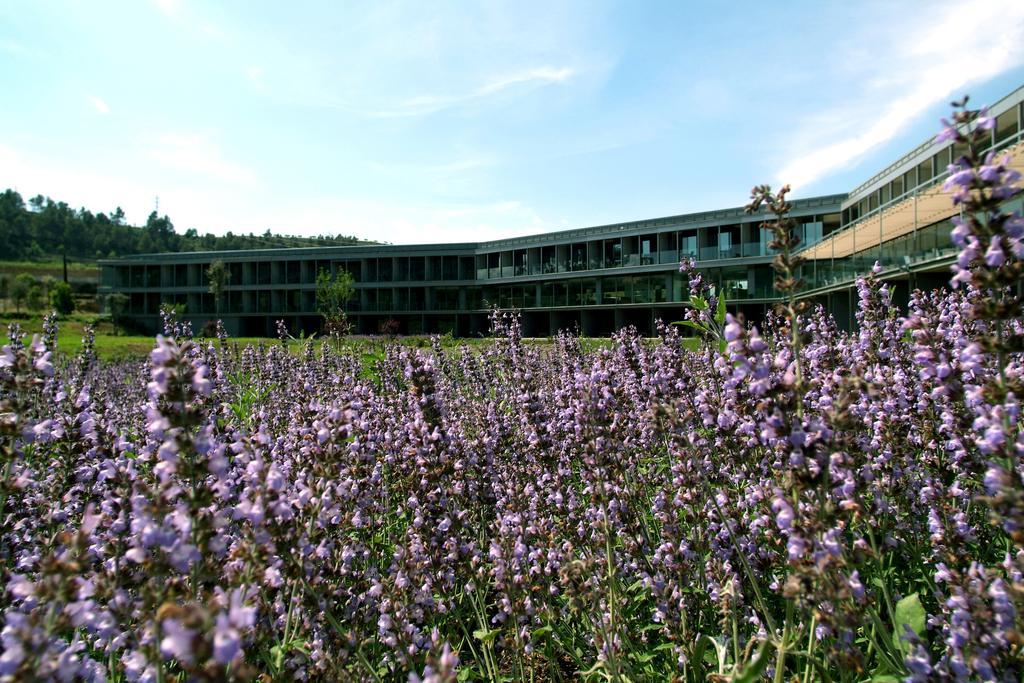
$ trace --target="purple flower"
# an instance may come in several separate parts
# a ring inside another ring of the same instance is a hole
[[[987,131],[995,129],[996,119],[988,114],[988,107],[982,107],[979,111],[975,123],[977,129]]]
[[[175,619],[166,619],[161,623],[163,636],[160,642],[161,653],[166,657],[173,658],[185,664],[192,664],[194,655],[194,640],[196,635],[193,630],[185,627]]]
[[[969,224],[957,216],[952,218],[951,220],[955,228],[951,232],[951,238],[954,244],[959,247],[964,247],[967,243],[967,238],[972,234]]]
[[[976,177],[976,172],[970,168],[965,168],[957,164],[952,164],[949,168],[950,175],[944,183],[943,187],[944,191],[948,192],[955,187],[965,188],[969,187]]]
[[[196,394],[203,396],[209,395],[212,389],[213,383],[207,378],[208,368],[205,364],[199,364],[195,371],[192,381],[192,387]]]
[[[32,596],[35,591],[35,585],[23,575],[19,574],[12,574],[7,586],[8,592],[16,599],[23,600]]]
[[[213,642],[214,658],[218,663],[225,666],[232,662],[241,652],[241,640],[238,632],[231,624],[229,617],[223,613],[217,616]]]
[[[939,134],[935,137],[934,142],[936,144],[953,140],[957,138],[958,134],[956,127],[951,123],[945,119],[942,119],[943,128]]]
[[[785,499],[781,497],[775,497],[772,501],[771,505],[772,509],[776,514],[776,523],[779,529],[784,531],[788,531],[792,530],[794,517],[793,509]]]
[[[858,570],[854,570],[850,575],[847,580],[848,585],[855,600],[862,601],[866,598],[866,591],[860,579]]]
[[[807,543],[804,539],[794,533],[790,537],[787,543],[787,551],[789,560],[794,561],[798,560],[805,554],[807,547]]]
[[[256,607],[245,604],[246,596],[246,592],[241,588],[236,588],[231,593],[229,598],[228,621],[233,627],[243,631],[250,629],[254,626],[258,611]]]
[[[54,373],[54,367],[51,361],[52,354],[48,351],[40,355],[34,360],[33,367],[39,372],[45,376],[52,377]]]
[[[1000,242],[1000,237],[997,235],[991,239],[990,244],[985,254],[985,263],[990,267],[996,268],[1002,266],[1005,262],[1006,258]]]
[[[4,651],[0,656],[0,675],[7,676],[14,676],[18,671],[25,658],[25,652],[23,647],[20,642],[11,638],[3,638]]]
[[[121,659],[127,679],[132,682],[143,681],[153,681],[156,677],[156,671],[148,665],[148,661],[143,653],[137,650],[125,652]]]

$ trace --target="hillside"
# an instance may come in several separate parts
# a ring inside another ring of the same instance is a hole
[[[301,237],[272,234],[269,230],[261,235],[227,233],[223,235],[200,234],[194,229],[188,229],[182,234],[177,233],[169,217],[151,213],[144,226],[125,225],[123,212],[119,207],[109,213],[96,213],[84,208],[74,209],[64,202],[37,196],[27,202],[14,190],[8,189],[0,194],[0,243],[4,248],[1,260],[34,262],[51,261],[66,256],[69,260],[84,261],[143,253],[162,252],[229,250],[322,246],[346,246],[371,243],[351,236],[329,236]]]

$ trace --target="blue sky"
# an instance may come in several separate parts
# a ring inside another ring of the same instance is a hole
[[[977,103],[992,102],[1024,83],[1024,1],[964,2],[507,2],[201,2],[189,0],[66,2],[0,0],[0,187],[14,187],[26,197],[43,194],[100,212],[122,206],[131,222],[143,222],[158,200],[180,233],[193,226],[202,232],[344,233],[394,243],[472,241],[743,205],[753,184],[791,182],[798,197],[848,190],[935,132],[950,99],[968,91]]]

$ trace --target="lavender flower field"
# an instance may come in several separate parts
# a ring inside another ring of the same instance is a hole
[[[822,310],[804,307],[794,298],[757,328],[728,317],[715,326],[713,296],[693,274],[696,305],[688,322],[707,333],[700,350],[686,348],[677,326],[666,325],[654,341],[621,331],[607,348],[587,350],[566,334],[547,347],[524,344],[516,315],[494,313],[491,343],[471,349],[387,347],[378,361],[318,341],[296,356],[277,343],[239,349],[227,340],[198,340],[172,319],[147,360],[98,363],[87,335],[77,356],[53,358],[54,319],[43,338],[28,340],[14,327],[0,357],[0,559],[3,569],[0,680],[458,680],[773,681],[1020,680],[1024,672],[1024,433],[1020,429],[1022,220],[997,209],[1018,179],[996,159],[969,153],[960,159],[948,186],[966,210],[953,235],[963,249],[951,291],[914,294],[906,316],[892,305],[889,288],[873,275],[859,282],[858,330],[842,333]],[[796,291],[798,262],[787,239],[785,196],[759,187],[753,207],[775,211],[780,282]],[[964,109],[945,134],[969,142],[987,118]]]

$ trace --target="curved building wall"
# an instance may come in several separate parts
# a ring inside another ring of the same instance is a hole
[[[355,295],[348,309],[357,333],[372,334],[396,327],[404,334],[441,333],[470,337],[485,333],[490,308],[522,310],[525,335],[546,337],[562,329],[574,329],[586,335],[604,335],[629,324],[650,335],[657,320],[680,320],[688,293],[677,266],[682,258],[693,258],[734,310],[758,319],[777,298],[772,282],[770,238],[760,226],[763,216],[746,215],[741,208],[724,209],[476,243],[362,246],[142,255],[101,262],[100,294],[120,293],[126,297],[127,314],[141,330],[156,331],[161,304],[180,304],[196,329],[218,317],[232,335],[273,336],[276,320],[284,319],[293,332],[319,330],[314,286],[318,272],[346,269],[355,279]],[[853,280],[879,261],[900,297],[914,287],[943,286],[953,257],[949,221],[956,211],[941,187],[959,151],[950,143],[924,142],[849,193],[795,200],[792,212],[803,242],[805,296],[825,304],[845,327],[851,324]],[[988,145],[1024,171],[1024,86],[989,109],[997,120]],[[211,296],[205,270],[213,260],[223,260],[232,274],[220,302]],[[1021,205],[1020,196],[1010,201],[1011,209]]]

